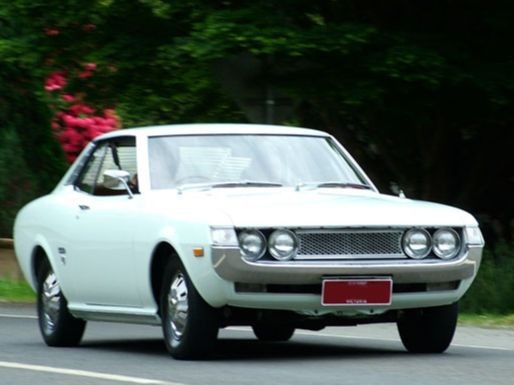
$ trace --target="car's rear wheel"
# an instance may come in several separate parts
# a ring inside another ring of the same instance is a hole
[[[218,311],[206,303],[197,291],[180,261],[173,259],[165,269],[160,301],[161,301],[161,309],[163,332],[166,346],[171,355],[177,359],[194,359],[205,358],[211,353],[216,342],[219,326]]]
[[[397,322],[398,330],[403,344],[409,352],[418,353],[442,353],[448,348],[453,338],[457,323],[458,313],[458,302],[450,305],[435,307],[405,310],[401,313]]]
[[[252,326],[253,331],[255,335],[259,340],[264,341],[277,341],[275,342],[284,341],[288,341],[293,335],[295,331],[294,327],[286,325],[275,325],[268,323],[260,323]]]
[[[72,316],[69,311],[67,305],[67,301],[62,291],[58,279],[47,260],[42,265],[39,274],[37,296],[38,321],[40,330],[45,343],[49,346],[62,347],[79,345],[86,327],[86,322]]]

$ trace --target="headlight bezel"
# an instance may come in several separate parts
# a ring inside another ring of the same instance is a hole
[[[448,260],[452,259],[457,256],[461,249],[462,243],[461,237],[459,236],[458,232],[451,228],[439,228],[433,233],[432,238],[432,249],[435,256],[443,260]],[[442,251],[438,245],[437,239],[444,233],[450,234],[454,237],[455,243],[454,249],[450,253],[446,254]]]
[[[402,236],[401,245],[404,252],[408,257],[412,259],[419,260],[423,259],[430,255],[432,248],[432,239],[431,235],[427,229],[421,228],[411,228],[406,231]],[[427,245],[426,250],[422,253],[417,253],[412,249],[412,245],[409,245],[408,242],[416,234],[421,234],[425,236],[427,240]]]
[[[294,232],[288,229],[281,228],[275,230],[269,235],[268,240],[268,251],[271,256],[278,261],[288,261],[294,259],[298,251],[299,243],[298,238]],[[285,254],[278,249],[277,250],[276,243],[280,236],[284,236],[288,237],[292,242],[292,247],[290,251]]]
[[[239,248],[240,248],[243,258],[248,261],[253,262],[257,261],[262,258],[265,254],[267,249],[267,240],[261,230],[255,229],[246,229],[239,232],[237,236]],[[261,244],[260,249],[256,252],[250,252],[244,245],[244,237],[250,237],[254,236],[261,240]]]

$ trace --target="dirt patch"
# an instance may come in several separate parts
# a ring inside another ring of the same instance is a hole
[[[16,280],[22,280],[23,278],[22,274],[17,262],[12,245],[12,241],[8,240],[0,239],[0,278],[6,278]]]

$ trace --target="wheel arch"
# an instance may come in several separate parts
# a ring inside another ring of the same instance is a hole
[[[32,252],[31,265],[30,283],[33,288],[36,289],[42,268],[45,261],[49,264],[52,265],[49,257],[47,252],[44,247],[39,244],[34,247]]]
[[[169,242],[161,241],[154,249],[152,255],[150,267],[150,279],[153,297],[157,306],[159,314],[160,312],[160,296],[162,288],[163,276],[163,272],[166,266],[172,258],[180,259],[178,252],[176,250]]]

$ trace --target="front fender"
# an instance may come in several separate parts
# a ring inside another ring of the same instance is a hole
[[[151,252],[149,249],[146,255],[153,255],[157,246],[163,243],[167,243],[175,250],[178,257],[184,266],[193,284],[204,300],[214,307],[219,307],[227,304],[224,300],[226,287],[227,283],[218,276],[215,272],[211,262],[210,231],[210,227],[203,224],[188,223],[180,225],[180,232],[177,231],[177,227],[167,225],[161,228],[158,233],[151,243]],[[151,269],[152,264],[150,259],[147,263],[146,267],[147,271],[147,281],[143,283],[144,287],[143,293],[145,297],[142,302],[155,301],[153,297],[151,278],[152,274]],[[195,256],[192,251],[196,248],[203,248],[203,256]],[[140,254],[136,250],[136,255]]]

